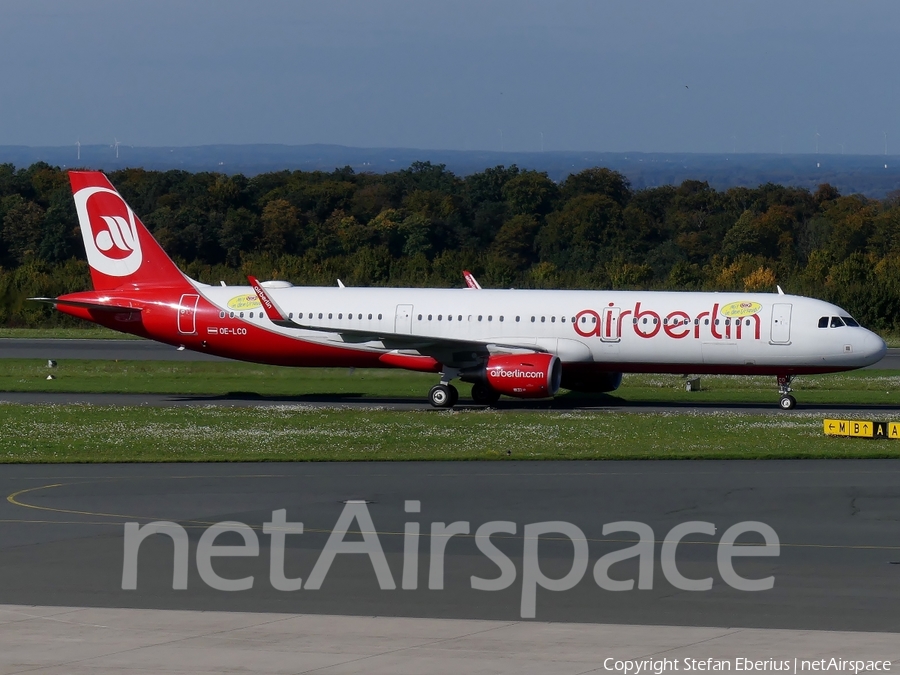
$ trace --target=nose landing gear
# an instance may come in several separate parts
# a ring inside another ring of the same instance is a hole
[[[781,396],[779,403],[779,405],[782,410],[790,410],[794,408],[797,402],[790,392],[792,391],[790,385],[795,376],[791,375],[780,375],[777,377],[778,383],[779,393]]]

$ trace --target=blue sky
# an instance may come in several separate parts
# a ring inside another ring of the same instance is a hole
[[[580,1],[367,1],[263,2],[207,1],[3,0],[0,16],[0,144],[53,145],[120,142],[130,145],[194,145],[218,143],[333,143],[359,146],[532,151],[549,150],[680,152],[814,152],[817,132],[820,152],[881,154],[887,132],[889,154],[900,154],[900,3],[895,0],[809,1],[646,0],[630,2]]]

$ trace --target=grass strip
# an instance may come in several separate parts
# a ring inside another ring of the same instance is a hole
[[[824,437],[820,415],[657,414],[653,415],[595,412],[519,412],[512,415],[490,410],[401,412],[375,409],[315,409],[298,405],[242,409],[221,407],[163,408],[30,405],[1,405],[0,463],[101,462],[478,460],[713,459],[836,458],[883,458],[900,456],[900,442]]]
[[[49,369],[45,361],[2,359],[0,363],[0,391],[209,395],[250,394],[275,397],[346,398],[404,398],[423,399],[437,379],[435,375],[388,369],[350,369],[329,368],[299,369],[234,362],[188,362],[69,360],[60,362],[57,368]],[[778,398],[774,377],[750,376],[702,376],[702,391],[686,392],[684,378],[672,375],[625,375],[621,388],[609,395],[562,394],[567,399],[613,405],[628,402],[689,403],[765,403],[775,406]],[[841,374],[800,377],[794,385],[799,402],[813,404],[896,405],[900,399],[900,371],[862,370]],[[457,382],[461,395],[468,398],[470,386]],[[48,374],[53,374],[56,379],[47,381]]]

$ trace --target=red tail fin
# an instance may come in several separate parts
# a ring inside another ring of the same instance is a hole
[[[167,255],[102,172],[70,171],[69,175],[88,261],[95,290],[111,290],[127,286],[189,286],[190,282]]]

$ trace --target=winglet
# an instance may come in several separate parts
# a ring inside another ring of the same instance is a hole
[[[248,275],[247,279],[259,299],[264,310],[270,321],[279,326],[284,327],[297,327],[287,316],[283,311],[268,294],[255,277]]]
[[[468,289],[476,289],[480,290],[482,288],[471,272],[467,270],[463,270],[463,275],[467,285]]]

